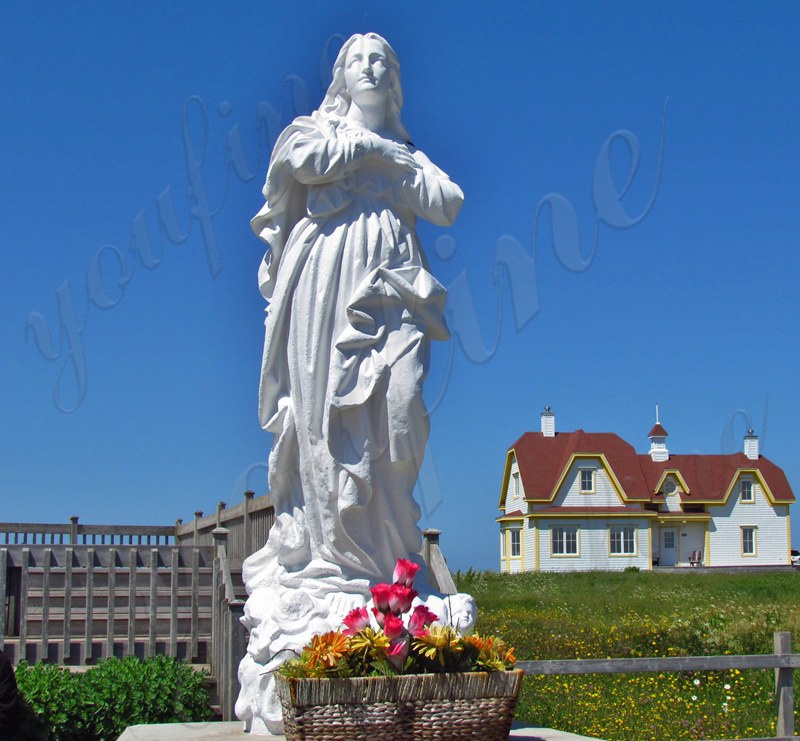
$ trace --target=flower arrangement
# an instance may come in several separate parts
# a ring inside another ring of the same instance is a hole
[[[513,649],[495,636],[461,635],[455,627],[438,623],[438,616],[424,605],[411,606],[418,594],[413,587],[413,580],[420,566],[405,559],[398,559],[391,585],[381,582],[370,589],[373,599],[372,617],[366,607],[354,608],[344,619],[344,628],[314,636],[298,657],[283,664],[279,670],[283,676],[291,678],[340,678],[462,672],[496,672],[514,668],[516,660]]]

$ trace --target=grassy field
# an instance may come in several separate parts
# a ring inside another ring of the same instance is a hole
[[[475,595],[479,606],[478,631],[498,634],[517,648],[518,659],[588,658],[771,653],[774,630],[792,631],[796,650],[800,651],[800,572],[718,573],[706,570],[688,570],[683,573],[654,573],[650,572],[499,575],[489,572],[458,574],[458,589]],[[774,736],[776,715],[772,698],[773,671],[727,672],[526,677],[517,712],[517,719],[604,739],[639,741],[675,739],[730,739]]]

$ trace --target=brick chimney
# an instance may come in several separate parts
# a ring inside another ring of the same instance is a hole
[[[754,433],[753,429],[749,429],[744,437],[744,453],[747,458],[751,460],[758,460],[760,454],[758,436]]]
[[[555,416],[550,407],[546,406],[544,411],[541,414],[541,430],[543,437],[555,437]]]

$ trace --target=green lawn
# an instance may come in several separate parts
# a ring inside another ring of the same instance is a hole
[[[478,631],[496,633],[516,647],[518,659],[593,658],[719,654],[771,653],[774,630],[790,630],[795,638],[795,651],[800,651],[800,572],[789,571],[733,574],[687,569],[685,573],[657,573],[647,572],[502,575],[490,572],[458,574],[458,589],[473,594],[479,602]],[[773,671],[726,672],[542,677],[526,677],[517,712],[519,720],[612,740],[724,739],[774,736],[776,716],[772,698]]]

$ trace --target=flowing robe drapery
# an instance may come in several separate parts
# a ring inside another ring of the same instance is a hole
[[[297,119],[276,142],[264,191],[267,203],[253,221],[253,229],[271,246],[260,271],[261,292],[269,299],[259,401],[260,424],[275,436],[268,470],[277,519],[270,534],[271,557],[277,557],[289,578],[337,576],[375,581],[389,578],[397,558],[420,552],[419,510],[412,495],[430,429],[421,389],[428,368],[430,340],[450,337],[444,319],[445,290],[431,275],[414,229],[417,216],[444,226],[453,222],[464,198],[459,188],[418,150],[408,148],[418,166],[412,172],[369,154],[369,137],[377,136],[340,118],[317,115]]]

